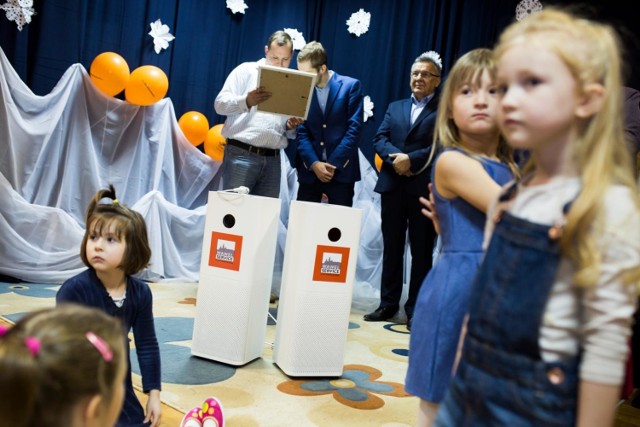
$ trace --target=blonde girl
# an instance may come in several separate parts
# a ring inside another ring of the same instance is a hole
[[[438,262],[426,277],[419,293],[411,333],[406,391],[421,398],[418,420],[418,426],[430,426],[451,378],[463,320],[468,310],[471,282],[481,261],[483,233],[487,209],[491,200],[497,198],[502,185],[512,180],[516,168],[511,156],[511,151],[500,135],[497,119],[498,95],[495,79],[497,67],[490,49],[477,49],[467,53],[458,60],[448,75],[439,103],[434,148],[437,140],[445,150],[435,160],[432,192],[440,225],[440,237],[443,243]]]
[[[619,43],[613,28],[552,9],[546,9],[506,28],[495,50],[498,63],[498,86],[501,96],[499,114],[500,127],[511,147],[530,151],[530,159],[521,182],[508,187],[488,215],[487,232],[492,236],[472,291],[469,321],[461,362],[437,416],[437,426],[612,426],[628,349],[628,340],[640,270],[640,217],[638,195],[623,134]]]

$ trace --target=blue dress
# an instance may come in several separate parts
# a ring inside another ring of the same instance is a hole
[[[436,263],[424,280],[416,304],[412,324],[409,351],[409,361],[405,387],[407,392],[424,400],[437,403],[441,402],[451,379],[453,367],[463,320],[469,309],[469,298],[471,285],[480,264],[483,252],[482,245],[486,215],[461,198],[447,199],[439,195],[434,185],[435,206],[441,225],[442,250]],[[502,186],[514,178],[507,164],[483,158],[481,164],[492,179]]]

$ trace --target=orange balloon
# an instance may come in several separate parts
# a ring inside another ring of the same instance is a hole
[[[109,96],[114,96],[123,90],[129,81],[130,75],[129,67],[123,57],[116,53],[112,52],[105,52],[98,55],[93,61],[90,67],[90,77],[93,83],[97,86],[99,90]]]
[[[382,158],[376,153],[374,158],[375,166],[378,172],[380,172],[383,162]]]
[[[125,98],[130,103],[142,106],[148,106],[153,104],[162,99],[167,94],[169,83],[166,74],[158,67],[150,65],[145,65],[137,68],[131,73],[129,81],[125,88]]]
[[[209,128],[209,124],[207,118],[202,113],[195,111],[189,111],[181,116],[178,123],[186,138],[195,146],[197,146],[205,140],[208,134]]]
[[[208,155],[214,160],[221,162],[224,156],[224,148],[226,143],[226,139],[222,136],[221,131],[223,127],[223,124],[219,124],[214,126],[208,131],[207,136],[204,143],[204,152]]]

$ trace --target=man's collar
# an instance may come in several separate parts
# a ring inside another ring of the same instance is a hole
[[[324,85],[322,87],[316,86],[317,89],[324,89],[328,87],[332,77],[334,73],[332,70],[327,70],[328,78]]]
[[[417,100],[413,94],[411,94],[411,101],[413,105],[421,106],[425,105],[432,99],[435,94],[436,93],[432,93],[432,94],[426,96],[420,101]]]

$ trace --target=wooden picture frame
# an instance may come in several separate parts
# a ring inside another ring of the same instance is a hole
[[[310,103],[312,98],[316,75],[315,74],[292,69],[264,65],[260,65],[258,71],[258,85],[266,91],[271,92],[272,96],[267,100],[257,105],[257,110],[263,112],[282,115],[292,117],[300,117],[306,119],[309,111]]]

